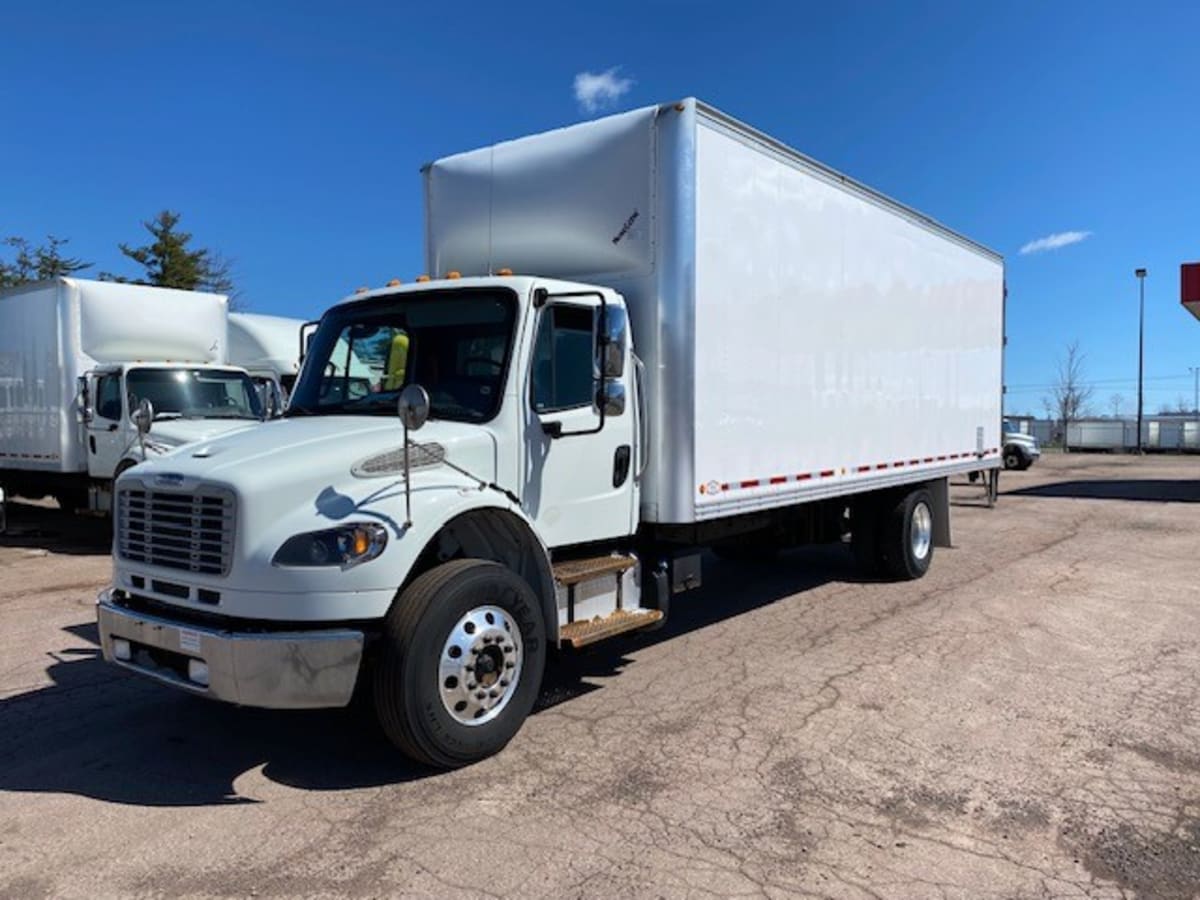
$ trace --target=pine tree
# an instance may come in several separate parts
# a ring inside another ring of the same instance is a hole
[[[165,209],[153,219],[143,224],[153,239],[149,244],[137,248],[125,243],[118,244],[122,253],[144,268],[144,277],[131,279],[102,272],[101,279],[188,290],[205,290],[233,295],[234,289],[229,262],[208,249],[189,249],[193,234],[178,229],[181,214]]]
[[[25,238],[15,237],[4,238],[0,243],[17,251],[12,263],[0,259],[0,288],[68,276],[74,273],[91,267],[92,263],[86,262],[79,258],[63,256],[61,249],[69,240],[48,235],[45,244],[34,246]]]

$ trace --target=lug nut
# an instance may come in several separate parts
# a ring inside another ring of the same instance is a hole
[[[500,682],[500,686],[502,687],[506,687],[508,686],[510,682],[506,679],[502,679]]]
[[[505,663],[505,667],[508,669],[511,669],[515,667],[515,664],[510,661]]]
[[[489,697],[495,698],[499,695],[499,691],[495,689],[494,689],[490,691],[489,692]]]
[[[478,685],[474,682],[470,682],[467,686],[469,690],[474,690],[477,686]]]
[[[487,696],[486,692],[480,691],[476,693],[476,698],[481,700],[485,698]]]

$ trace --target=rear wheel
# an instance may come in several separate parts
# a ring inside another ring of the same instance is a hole
[[[881,559],[885,571],[894,578],[901,580],[913,580],[921,577],[927,572],[932,560],[934,547],[933,542],[934,520],[932,496],[927,489],[922,488],[903,495],[888,511],[882,523],[880,547]]]
[[[386,735],[402,752],[418,761],[441,768],[464,766],[500,751],[517,732],[534,705],[540,686],[546,653],[545,627],[538,598],[525,581],[501,564],[477,560],[454,560],[422,574],[398,596],[386,618],[380,660],[374,671],[373,685],[377,716]]]

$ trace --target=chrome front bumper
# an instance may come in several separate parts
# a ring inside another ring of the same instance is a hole
[[[197,694],[237,704],[267,708],[318,708],[346,706],[350,702],[362,658],[364,632],[350,629],[242,633],[181,623],[124,608],[114,601],[112,589],[101,592],[97,602],[97,615],[103,658],[123,668]]]

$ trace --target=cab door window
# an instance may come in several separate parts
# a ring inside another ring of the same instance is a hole
[[[592,307],[555,305],[547,308],[541,316],[534,351],[531,385],[531,397],[534,410],[541,414],[592,405],[595,388],[593,367],[594,337]]]
[[[119,374],[102,375],[97,381],[95,413],[98,417],[113,421],[120,421],[122,414],[121,391],[121,379]]]

